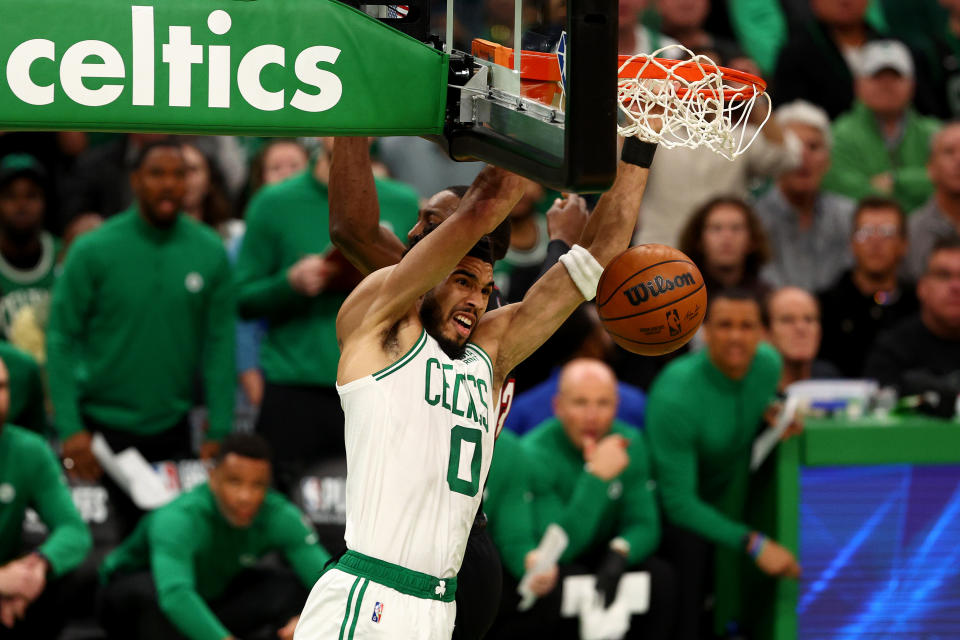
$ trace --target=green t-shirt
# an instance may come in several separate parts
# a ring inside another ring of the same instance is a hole
[[[329,231],[328,188],[307,171],[280,183],[265,187],[254,196],[247,210],[247,230],[237,261],[235,275],[237,284],[239,313],[244,319],[263,318],[267,321],[267,334],[261,346],[260,363],[267,380],[277,384],[334,386],[339,355],[335,327],[337,313],[347,295],[341,292],[323,292],[310,299],[294,291],[287,278],[287,270],[300,259],[311,254],[326,254],[332,247]],[[390,228],[402,239],[416,221],[418,206],[417,194],[410,188],[396,181],[378,179],[376,183],[382,224]]]
[[[229,262],[221,240],[215,232],[182,214],[168,230],[149,225],[134,208],[111,218],[99,228],[80,237],[71,248],[54,290],[47,336],[47,371],[57,430],[63,439],[83,429],[83,415],[109,427],[141,434],[157,434],[178,423],[193,405],[197,371],[201,371],[210,419],[209,439],[218,440],[232,430],[235,380],[235,302]]]
[[[274,491],[269,492],[252,524],[245,528],[234,527],[223,518],[208,484],[202,484],[142,519],[131,536],[105,558],[100,570],[102,579],[106,582],[115,573],[127,573],[150,569],[154,578],[160,607],[173,624],[191,640],[220,640],[230,634],[209,608],[207,601],[220,595],[236,575],[271,551],[281,552],[306,588],[310,589],[319,578],[329,555],[318,543],[316,535],[300,511],[282,495]]]
[[[781,358],[773,347],[764,343],[759,346],[748,373],[742,380],[730,380],[712,364],[706,349],[686,355],[671,362],[655,380],[648,396],[646,411],[646,431],[650,444],[665,517],[675,524],[735,550],[742,550],[742,540],[749,530],[741,521],[749,476],[749,464],[753,440],[761,427],[763,414],[775,395],[781,372]]]
[[[633,564],[643,561],[658,545],[660,534],[660,525],[646,444],[640,431],[618,420],[614,421],[610,433],[623,435],[629,442],[628,453],[631,461],[625,471],[607,483],[584,469],[583,453],[572,445],[559,419],[551,418],[536,427],[521,439],[529,464],[530,485],[534,496],[534,516],[539,537],[550,523],[558,523],[568,533],[569,543],[559,562],[568,564],[585,552],[602,548],[615,538],[622,538],[629,546],[628,561]]]
[[[50,532],[39,550],[49,561],[54,574],[60,576],[81,564],[92,546],[92,538],[73,502],[58,460],[45,440],[38,435],[7,423],[0,433],[0,564],[4,564],[15,558],[22,550],[22,535],[25,510],[29,507],[35,510]]]
[[[483,509],[488,518],[490,534],[501,556],[504,566],[518,579],[525,573],[524,560],[527,552],[535,548],[539,542],[533,518],[533,494],[529,488],[528,463],[519,436],[504,428],[497,438],[490,469],[485,487]]]
[[[44,433],[47,425],[44,388],[40,367],[31,355],[6,342],[0,341],[0,357],[6,366],[9,375],[10,397],[7,421],[24,427],[38,433]]]
[[[31,341],[30,333],[38,331],[42,334],[49,312],[50,296],[56,277],[59,240],[44,230],[40,237],[42,251],[38,264],[28,269],[21,269],[11,264],[0,253],[0,336],[19,344],[24,340]]]

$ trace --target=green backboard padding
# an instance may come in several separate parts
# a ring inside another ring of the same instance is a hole
[[[148,1],[0,0],[0,130],[89,130],[278,135],[424,135],[441,133],[446,99],[447,57],[442,53],[334,0],[178,0]]]

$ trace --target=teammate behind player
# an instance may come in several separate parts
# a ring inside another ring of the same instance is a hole
[[[301,640],[328,638],[450,638],[454,626],[456,580],[468,534],[480,497],[479,489],[489,469],[495,433],[493,401],[507,373],[545,341],[584,299],[594,297],[602,267],[627,247],[633,231],[654,147],[628,139],[614,188],[602,197],[579,243],[532,287],[522,302],[483,314],[492,288],[492,255],[488,235],[506,216],[522,194],[522,179],[492,166],[482,170],[452,216],[416,244],[397,265],[381,269],[365,279],[341,307],[337,323],[341,351],[337,379],[346,418],[347,482],[347,554],[315,585],[294,636]]]

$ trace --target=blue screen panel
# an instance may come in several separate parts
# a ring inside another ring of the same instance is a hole
[[[930,640],[960,640],[960,466],[900,466],[801,468],[800,540],[799,559],[804,571],[797,604],[799,640],[852,640],[856,638]]]

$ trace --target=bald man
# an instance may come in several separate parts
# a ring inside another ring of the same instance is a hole
[[[770,341],[780,354],[783,361],[783,366],[779,387],[781,391],[794,382],[814,378],[834,378],[841,377],[839,372],[831,363],[816,359],[822,336],[818,301],[806,290],[796,287],[784,287],[774,292],[767,300],[767,314]]]
[[[570,543],[560,559],[559,578],[539,580],[532,586],[540,597],[535,607],[520,615],[516,610],[516,575],[505,575],[503,618],[490,636],[500,638],[552,637],[556,638],[576,637],[576,619],[559,618],[563,576],[591,573],[596,576],[597,590],[608,608],[617,598],[620,578],[627,571],[646,571],[651,574],[652,594],[648,613],[632,616],[627,637],[669,638],[673,618],[674,582],[670,568],[650,556],[659,543],[660,525],[643,433],[615,418],[617,409],[617,380],[612,370],[600,360],[581,358],[570,361],[561,371],[554,407],[554,417],[542,423],[521,439],[528,471],[534,535],[527,551],[525,567],[532,567],[536,560],[532,547],[552,522],[564,528]],[[516,549],[507,549],[504,556],[516,556]]]

